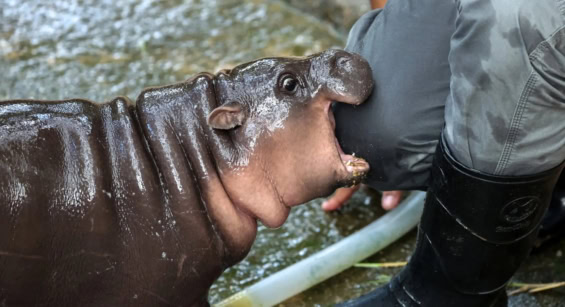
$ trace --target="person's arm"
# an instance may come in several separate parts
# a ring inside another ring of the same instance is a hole
[[[384,7],[387,1],[388,0],[370,0],[371,5],[371,9],[382,8]]]

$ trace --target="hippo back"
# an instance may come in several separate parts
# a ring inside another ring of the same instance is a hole
[[[220,257],[221,249],[198,191],[198,187],[192,177],[184,185],[184,202],[175,208],[163,175],[157,166],[138,122],[135,106],[125,98],[118,98],[108,103],[98,104],[83,100],[51,101],[0,101],[0,300],[8,304],[85,305],[117,305],[204,304],[208,287],[224,268]]]

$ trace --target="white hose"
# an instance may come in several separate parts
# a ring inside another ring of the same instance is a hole
[[[401,237],[417,225],[423,210],[424,192],[414,192],[405,199],[397,208],[387,213],[367,226],[353,234],[313,255],[294,264],[268,277],[215,305],[213,307],[263,307],[275,305],[341,272],[362,260],[381,250]]]

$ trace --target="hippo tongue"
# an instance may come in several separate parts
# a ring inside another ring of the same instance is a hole
[[[366,174],[369,170],[369,166],[368,162],[361,158],[355,156],[355,153],[350,155],[344,153],[336,137],[335,142],[336,146],[340,155],[342,162],[345,166],[347,171],[351,174],[354,180],[357,178],[361,177]]]

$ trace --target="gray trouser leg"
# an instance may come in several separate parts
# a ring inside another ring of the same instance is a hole
[[[351,31],[346,49],[362,54],[372,66],[376,89],[368,102],[356,108],[342,104],[336,109],[337,136],[345,150],[356,153],[368,160],[372,167],[367,183],[374,188],[382,190],[422,188],[426,186],[433,154],[441,131],[445,124],[444,136],[454,156],[468,167],[492,174],[505,175],[534,174],[553,167],[565,158],[565,35],[564,24],[565,0],[500,0],[494,1],[472,0],[390,0],[384,10],[370,12],[359,20]]]
[[[472,0],[460,0],[455,32],[452,38],[449,59],[451,71],[451,93],[446,101],[444,135],[450,149],[457,160],[471,168],[491,174],[512,176],[538,173],[556,166],[565,159],[565,33],[564,2],[560,0],[502,0],[494,1]]]

